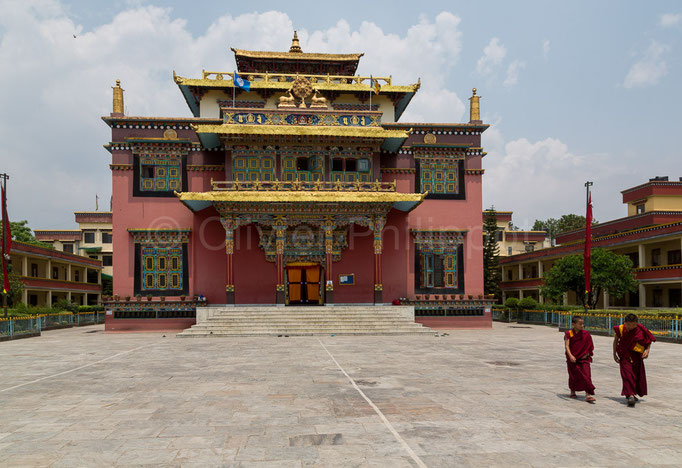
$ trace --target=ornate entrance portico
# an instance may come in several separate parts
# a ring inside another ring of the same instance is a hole
[[[347,246],[348,231],[350,226],[355,225],[366,227],[373,233],[374,285],[374,303],[383,304],[382,270],[381,266],[383,246],[382,232],[386,223],[386,214],[395,206],[411,209],[422,200],[423,194],[396,193],[394,185],[378,182],[325,184],[321,182],[312,182],[304,185],[299,182],[283,184],[276,181],[266,185],[246,182],[213,182],[213,191],[203,193],[182,193],[177,196],[194,211],[213,205],[220,215],[221,223],[225,229],[226,256],[226,303],[235,304],[234,257],[234,231],[240,227],[252,224],[256,225],[259,235],[259,247],[263,250],[266,260],[276,264],[277,277],[275,299],[276,304],[286,304],[285,267],[292,262],[314,262],[320,265],[324,275],[325,303],[334,303],[333,263],[339,260]],[[271,190],[273,186],[285,190]],[[304,190],[309,187],[318,190]]]

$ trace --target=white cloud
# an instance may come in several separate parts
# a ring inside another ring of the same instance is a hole
[[[678,13],[665,13],[660,16],[660,25],[663,27],[670,27],[678,25],[682,22],[682,14]]]
[[[543,57],[546,59],[547,59],[550,51],[550,41],[547,39],[543,39],[542,44]]]
[[[477,62],[477,70],[479,74],[486,76],[491,74],[497,66],[499,66],[506,55],[506,48],[499,42],[499,38],[493,37],[483,50],[483,54]]]
[[[628,88],[650,86],[658,84],[661,78],[667,74],[667,65],[662,56],[671,49],[668,45],[652,40],[650,45],[639,60],[631,66],[624,80],[624,87]]]
[[[73,226],[73,211],[93,209],[95,194],[108,201],[111,191],[110,155],[101,147],[111,139],[110,129],[99,118],[111,111],[111,87],[117,77],[123,82],[127,115],[190,117],[190,112],[172,77],[172,70],[183,76],[199,76],[202,69],[232,71],[235,60],[227,47],[261,50],[288,50],[293,29],[292,19],[284,13],[274,11],[217,17],[200,36],[189,32],[186,20],[173,18],[170,9],[133,4],[106,23],[86,32],[72,20],[67,9],[57,0],[0,2],[0,68],[3,72],[0,90],[0,108],[5,109],[0,118],[0,166],[9,173],[10,215],[13,219],[28,219],[32,228],[60,228]],[[414,83],[421,76],[422,86],[403,117],[402,121],[460,121],[466,109],[447,76],[460,57],[462,46],[459,17],[443,11],[432,19],[423,16],[403,34],[389,34],[372,22],[364,22],[355,30],[342,20],[326,30],[299,30],[303,51],[365,52],[358,73],[389,76],[398,84]]]
[[[530,229],[535,219],[557,218],[564,214],[573,213],[581,214],[584,209],[584,181],[589,180],[594,182],[595,219],[603,221],[627,214],[617,195],[621,190],[641,182],[641,175],[621,164],[610,154],[574,154],[562,140],[551,138],[533,141],[523,138],[505,142],[498,128],[499,123],[494,123],[483,135],[483,144],[488,153],[482,162],[486,171],[483,180],[483,207],[494,205],[497,210],[513,210],[514,225]]]
[[[503,86],[508,87],[515,86],[518,82],[518,78],[520,70],[524,69],[526,65],[525,61],[515,60],[508,66],[505,81],[503,82]]]

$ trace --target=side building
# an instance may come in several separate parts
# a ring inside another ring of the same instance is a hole
[[[597,308],[620,307],[682,307],[682,181],[669,181],[667,177],[657,177],[646,183],[622,191],[622,200],[627,206],[629,216],[597,224],[592,226],[592,248],[604,248],[629,257],[635,266],[635,277],[639,283],[638,290],[619,299],[611,298],[605,292],[599,299]],[[541,302],[545,302],[539,290],[544,283],[543,276],[559,258],[573,254],[583,254],[585,231],[581,229],[559,235],[556,239],[557,247],[501,258],[502,280],[500,287],[504,300],[509,297],[533,297]],[[564,296],[564,303],[573,305],[579,303],[573,292]]]
[[[101,275],[104,289],[110,291],[113,278],[113,234],[112,211],[84,211],[82,212],[74,212],[75,220],[78,225],[78,229],[70,230],[34,230],[35,238],[40,241],[51,244],[55,250],[81,255],[101,262],[102,270]]]
[[[546,231],[520,230],[513,228],[512,217],[513,211],[497,211],[485,210],[483,213],[483,219],[494,215],[498,229],[496,233],[496,239],[499,249],[499,256],[504,257],[522,253],[532,252],[536,250],[551,247],[551,242]]]
[[[10,255],[12,274],[17,275],[19,280],[24,284],[22,303],[33,306],[50,306],[58,301],[63,299],[81,305],[95,305],[101,303],[101,273],[102,267],[100,261],[70,253],[37,246],[17,241],[13,241]]]

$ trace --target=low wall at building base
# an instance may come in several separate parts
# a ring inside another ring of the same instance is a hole
[[[111,316],[107,315],[105,321],[105,332],[129,332],[133,331],[140,332],[178,332],[189,328],[197,322],[194,318],[171,318],[149,319],[116,319]]]
[[[421,316],[415,317],[415,322],[419,323],[429,328],[442,330],[467,329],[488,329],[492,328],[492,316],[490,312],[486,312],[481,316],[433,316],[435,317]]]

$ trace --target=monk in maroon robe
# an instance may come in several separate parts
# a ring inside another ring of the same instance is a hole
[[[584,320],[579,316],[574,316],[572,320],[573,328],[567,331],[564,336],[565,348],[569,378],[569,388],[571,392],[570,397],[577,398],[576,391],[586,391],[586,402],[595,403],[594,393],[595,387],[592,383],[591,378],[591,365],[594,348],[593,342],[590,333],[584,330]]]
[[[628,314],[625,318],[623,325],[614,326],[615,335],[613,345],[614,360],[619,364],[623,385],[621,394],[627,398],[628,406],[634,407],[637,400],[636,395],[643,396],[647,394],[647,384],[644,364],[644,360],[648,357],[652,342],[656,341],[651,332],[638,322],[636,314]]]

